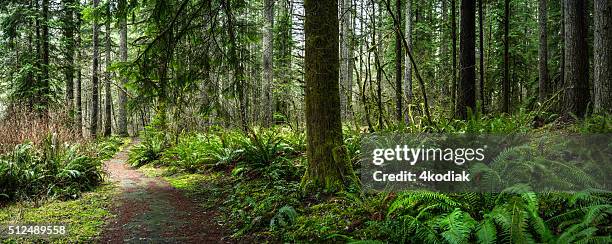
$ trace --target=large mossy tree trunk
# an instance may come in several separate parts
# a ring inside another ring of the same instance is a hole
[[[302,180],[302,186],[305,192],[318,192],[331,193],[343,190],[357,181],[348,157],[346,148],[343,144],[339,90],[339,40],[338,2],[334,0],[305,0],[305,80],[306,84],[305,91],[307,138],[307,155],[309,163],[307,171]]]

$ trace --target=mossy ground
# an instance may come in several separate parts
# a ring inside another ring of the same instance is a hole
[[[98,238],[107,219],[113,216],[109,209],[113,195],[117,193],[117,188],[111,184],[103,184],[92,191],[85,193],[78,199],[65,201],[55,200],[51,200],[41,203],[35,207],[33,203],[23,202],[15,203],[4,208],[0,209],[0,225],[4,228],[10,224],[23,224],[28,223],[32,224],[65,223],[68,227],[68,232],[66,236],[28,239],[29,238],[8,238],[1,241],[4,243],[38,243],[42,242],[57,243],[90,243]]]

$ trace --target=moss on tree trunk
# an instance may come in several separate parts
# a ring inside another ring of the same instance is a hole
[[[334,0],[306,0],[304,4],[306,13],[305,28],[305,73],[306,89],[305,93],[307,132],[307,154],[309,165],[302,181],[302,186],[305,192],[318,192],[331,193],[340,191],[351,185],[355,184],[357,180],[348,157],[346,148],[343,144],[343,139],[340,110],[339,83],[339,38],[338,3]]]

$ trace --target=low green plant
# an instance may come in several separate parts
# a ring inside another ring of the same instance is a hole
[[[155,133],[150,133],[145,136],[141,143],[133,147],[129,154],[128,162],[134,167],[139,167],[144,165],[155,161],[160,158],[165,148],[165,140],[163,135]]]
[[[77,198],[82,192],[87,191],[100,184],[103,180],[103,174],[102,161],[118,150],[121,144],[121,139],[112,139],[101,142],[92,149],[78,145],[58,144],[51,134],[38,149],[31,143],[20,144],[9,154],[0,156],[0,202],[27,200],[36,200],[40,198]]]

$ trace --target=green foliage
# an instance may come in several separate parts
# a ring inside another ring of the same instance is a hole
[[[290,206],[283,206],[283,207],[279,209],[275,216],[271,219],[270,223],[270,227],[273,231],[276,228],[283,228],[288,226],[294,223],[296,218],[297,218],[298,214],[294,208]]]
[[[254,131],[248,134],[238,131],[213,128],[208,133],[182,136],[178,144],[164,151],[160,163],[197,174],[167,176],[178,187],[188,186],[188,192],[194,193],[207,201],[206,206],[219,208],[221,221],[225,221],[236,239],[278,242],[423,243],[529,243],[606,242],[609,238],[611,193],[592,190],[572,193],[536,193],[527,185],[508,182],[509,187],[498,193],[442,193],[426,191],[408,191],[396,193],[381,192],[377,193],[342,192],[324,199],[313,199],[303,196],[299,188],[299,176],[303,174],[304,144],[303,135],[281,128]],[[560,154],[548,153],[553,159],[563,156],[563,149],[570,146],[565,140],[549,135],[520,146],[501,151],[494,161],[482,167],[483,175],[482,180],[493,180],[495,174],[508,174],[525,175],[519,171],[525,168],[539,169],[558,166],[564,160],[542,160],[538,153],[559,150]],[[453,131],[508,132],[526,131],[530,126],[520,124],[533,119],[534,114],[525,113],[517,118],[510,117],[479,119],[473,118],[465,123],[453,122]],[[580,170],[592,170],[588,168],[568,168],[567,175],[547,176],[546,182],[552,183],[572,180],[589,181]],[[356,163],[362,137],[358,132],[345,130],[345,143]],[[505,167],[511,161],[520,163],[524,168]],[[497,126],[511,120],[523,121],[505,126]],[[211,202],[210,194],[219,197],[217,202]]]
[[[586,118],[582,121],[576,125],[576,130],[581,133],[612,133],[612,117],[608,114],[603,115],[595,115]]]
[[[40,148],[35,148],[30,142],[16,146],[15,150],[9,154],[0,156],[0,202],[16,200],[29,200],[44,197],[65,199],[66,198],[77,198],[82,192],[87,191],[100,184],[103,180],[102,160],[119,150],[121,141],[116,138],[101,142],[93,148],[92,152],[78,145],[57,145],[50,136]]]
[[[134,167],[139,167],[146,164],[153,162],[161,157],[162,153],[165,148],[165,140],[164,135],[160,133],[155,133],[151,131],[145,133],[144,137],[141,142],[141,143],[133,147],[129,154],[128,162]]]

